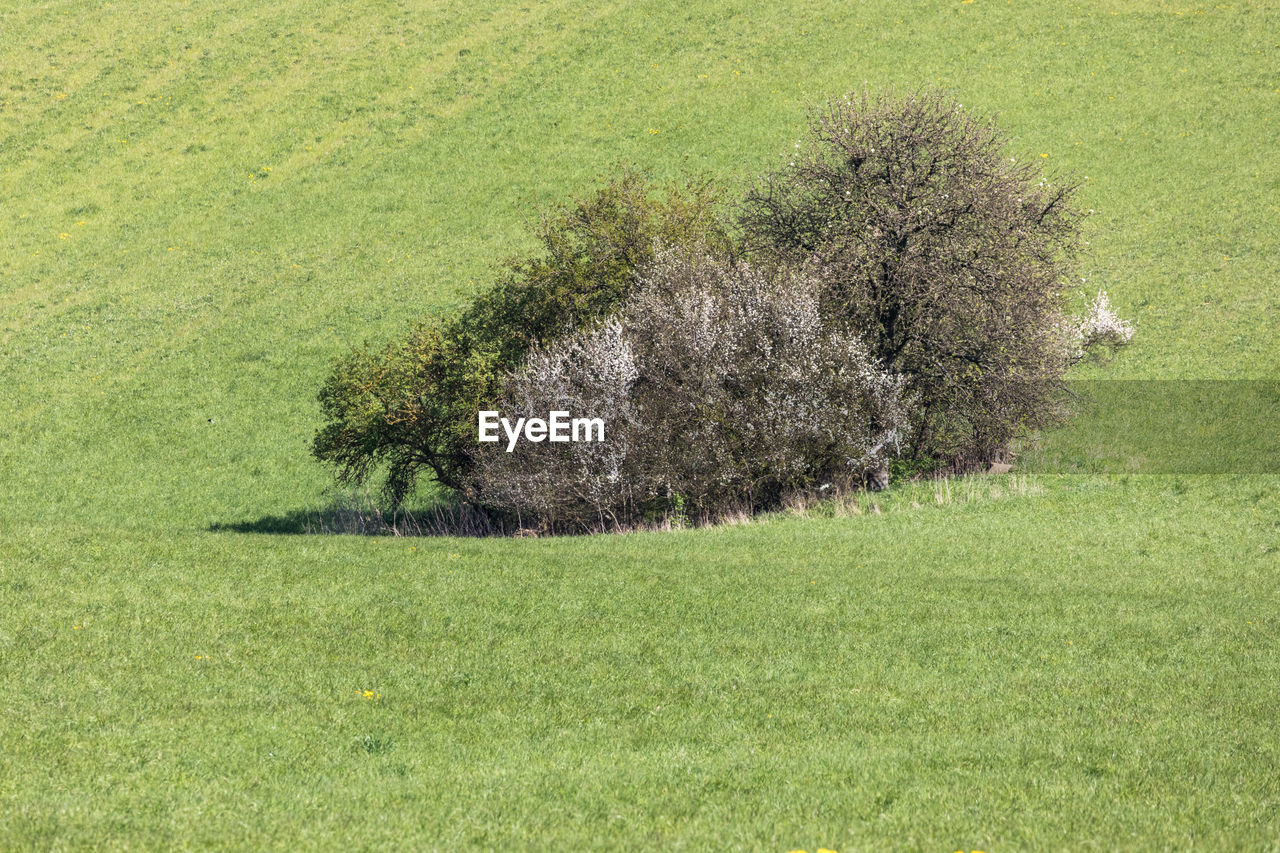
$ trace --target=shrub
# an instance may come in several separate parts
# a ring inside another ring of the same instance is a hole
[[[318,395],[325,423],[315,436],[313,452],[316,457],[335,466],[339,481],[359,486],[376,470],[385,469],[385,494],[396,505],[409,494],[423,471],[430,471],[441,484],[454,489],[463,488],[475,439],[475,412],[497,395],[502,371],[494,353],[474,347],[459,331],[457,321],[435,318],[416,325],[405,341],[388,345],[379,350],[365,348],[353,351],[336,364]]]
[[[1074,356],[1061,335],[1066,324],[1064,281],[1071,280],[1081,215],[1070,205],[1075,186],[1046,181],[1036,163],[1018,162],[1006,153],[1006,139],[993,120],[975,114],[943,93],[925,91],[904,95],[866,93],[833,100],[813,113],[807,134],[781,168],[764,176],[745,196],[740,217],[748,249],[763,260],[807,264],[820,281],[823,315],[858,334],[888,370],[903,375],[916,399],[911,457],[980,465],[999,454],[1019,428],[1041,426],[1054,419],[1058,381]]]
[[[541,250],[506,262],[499,282],[454,316],[430,319],[416,326],[403,341],[355,350],[335,364],[319,395],[324,423],[313,441],[313,456],[334,466],[340,482],[360,486],[377,471],[385,471],[385,494],[393,504],[407,497],[424,471],[465,496],[476,436],[476,411],[492,407],[504,374],[519,364],[534,346],[544,346],[582,326],[594,324],[615,309],[633,289],[637,270],[651,261],[657,241],[700,246],[730,253],[731,240],[716,214],[717,190],[708,180],[657,187],[635,171],[624,170],[589,196],[544,212],[534,230]]]
[[[1106,291],[1098,291],[1085,316],[1069,318],[1064,329],[1066,340],[1065,346],[1070,361],[1074,364],[1091,354],[1100,357],[1130,343],[1135,331],[1132,323],[1119,317],[1111,307]]]
[[[553,444],[482,445],[471,480],[479,501],[548,529],[596,529],[620,526],[670,512],[704,519],[728,512],[775,505],[789,493],[831,482],[850,484],[885,462],[905,424],[899,380],[877,367],[856,335],[824,325],[818,310],[818,283],[813,277],[781,269],[756,268],[736,261],[671,248],[660,254],[616,317],[535,351],[524,365],[506,379],[498,408],[510,417],[544,417],[551,409],[604,418],[606,441]]]

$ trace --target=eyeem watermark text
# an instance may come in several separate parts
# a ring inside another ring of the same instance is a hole
[[[507,438],[507,452],[513,451],[522,433],[525,440],[536,443],[547,441],[555,442],[604,441],[604,422],[602,418],[571,418],[568,411],[551,410],[547,419],[535,418],[518,418],[514,424],[494,410],[480,410],[478,416],[478,442],[497,442],[501,439],[497,432],[500,425]]]

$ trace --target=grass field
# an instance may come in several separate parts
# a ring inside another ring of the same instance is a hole
[[[1078,378],[1280,380],[1280,7],[1273,3],[798,3],[372,2],[349,7],[307,2],[0,3],[0,721],[0,848],[324,848],[1047,849],[1280,849],[1280,472],[1177,475],[1039,474],[1008,483],[907,484],[845,513],[828,508],[719,529],[549,540],[402,539],[239,532],[324,505],[330,475],[307,456],[319,413],[313,396],[332,358],[362,339],[382,341],[485,286],[497,259],[529,243],[522,224],[537,204],[581,192],[619,161],[670,177],[687,168],[743,183],[789,148],[813,99],[863,86],[939,84],[1000,119],[1015,139],[1011,154],[1084,179],[1091,251],[1081,292],[1105,287],[1139,335],[1117,362]]]

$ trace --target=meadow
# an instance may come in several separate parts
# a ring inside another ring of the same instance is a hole
[[[1080,302],[1102,287],[1139,334],[1113,364],[1081,368],[1078,380],[1280,380],[1280,8],[1273,3],[948,3],[370,2],[347,7],[311,2],[0,3],[0,849],[300,848],[1061,849],[1280,849],[1280,621],[1280,470],[1239,460],[1208,473],[1062,473],[1062,464],[1015,478],[901,485],[877,497],[711,529],[523,540],[306,535],[293,520],[328,504],[331,475],[309,458],[318,387],[334,358],[361,340],[384,341],[487,286],[497,261],[530,243],[525,226],[540,205],[587,191],[619,162],[665,177],[700,171],[741,187],[791,146],[813,101],[859,87],[939,85],[999,119],[1014,139],[1011,154],[1081,180],[1090,244]]]

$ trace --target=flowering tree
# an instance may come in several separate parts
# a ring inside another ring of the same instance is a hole
[[[1071,363],[1077,363],[1089,355],[1113,351],[1130,343],[1135,332],[1132,323],[1119,317],[1112,308],[1106,291],[1099,290],[1084,316],[1068,318],[1063,327],[1064,348]]]
[[[634,522],[679,504],[690,515],[706,517],[773,504],[786,494],[827,483],[856,484],[893,454],[907,424],[900,379],[879,368],[856,335],[827,326],[818,309],[818,282],[808,275],[668,249],[641,275],[635,294],[614,318],[594,329],[581,331],[535,354],[506,381],[501,407],[521,416],[562,409],[605,417],[605,443],[525,444],[510,451],[490,444],[478,452],[473,487],[481,502],[550,528],[599,528]]]

